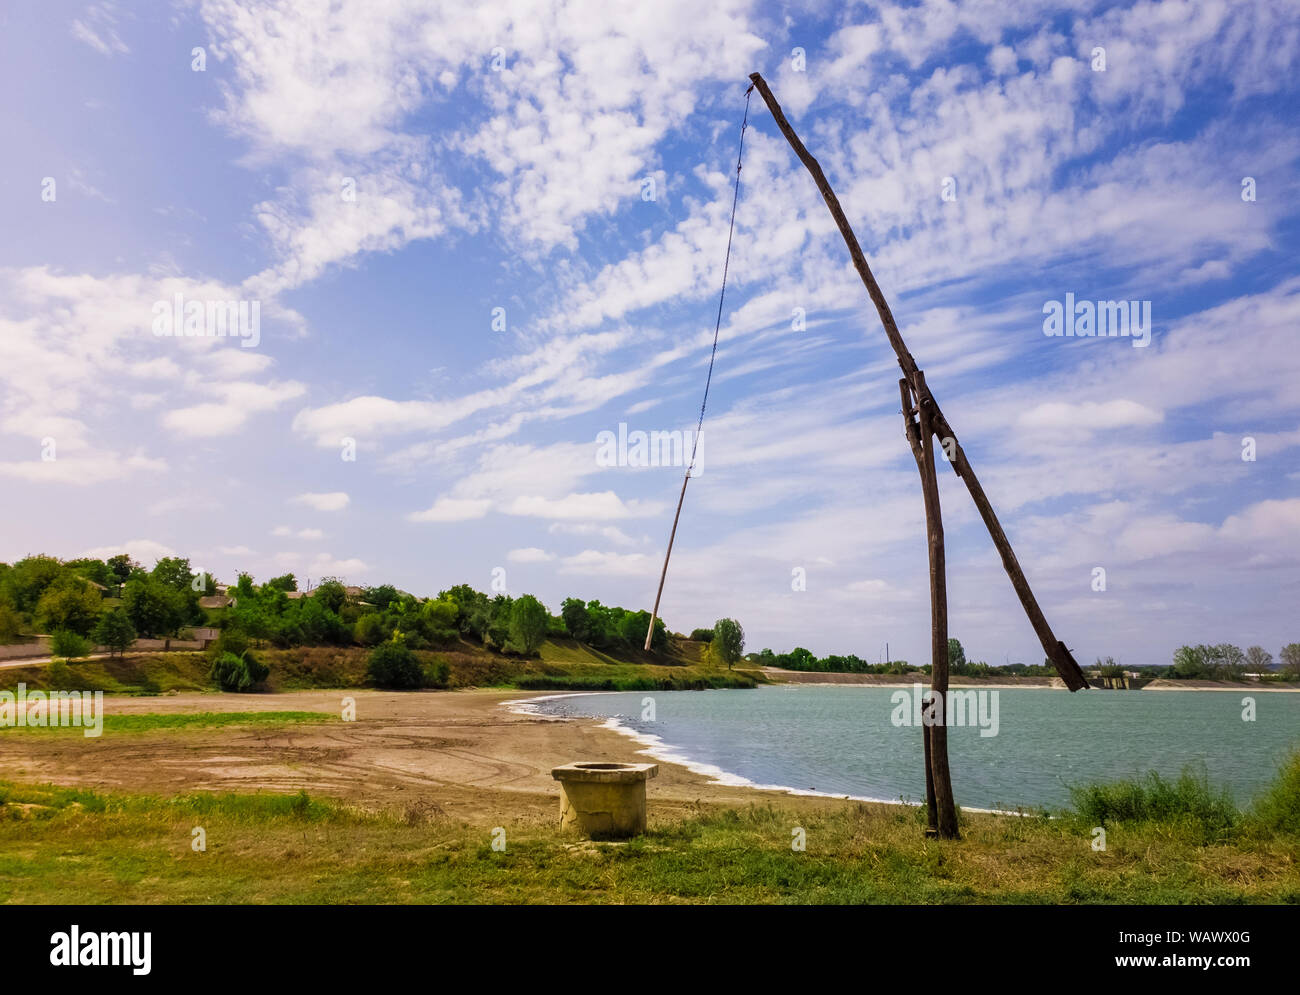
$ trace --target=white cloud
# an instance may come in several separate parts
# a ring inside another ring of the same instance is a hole
[[[344,492],[309,493],[298,494],[290,500],[294,503],[303,504],[318,511],[327,512],[341,511],[350,504],[350,496]]]
[[[507,514],[560,519],[597,520],[608,520],[657,515],[663,508],[663,503],[637,500],[623,501],[612,491],[587,493],[574,493],[558,499],[552,499],[536,496],[518,496],[503,509]]]
[[[148,539],[133,539],[114,545],[97,547],[85,550],[81,555],[85,557],[104,560],[125,553],[131,558],[146,568],[151,568],[159,559],[179,555],[170,547],[157,541]]]
[[[271,535],[278,537],[295,537],[306,540],[316,540],[324,538],[324,534],[322,530],[314,528],[305,528],[296,531],[287,526],[278,526],[271,530]]]
[[[622,554],[588,549],[578,554],[561,559],[560,572],[568,574],[587,574],[595,576],[642,576],[649,578],[654,576],[656,565],[652,557],[645,554],[635,553]]]
[[[474,499],[459,499],[443,497],[438,499],[428,509],[408,515],[409,520],[417,522],[457,522],[478,519],[484,517],[491,506],[491,501]]]
[[[514,563],[526,564],[547,562],[556,558],[554,555],[538,547],[526,547],[510,550],[507,554],[507,560]]]
[[[10,477],[36,484],[50,484],[80,486],[90,486],[127,478],[139,472],[161,473],[167,469],[166,460],[136,454],[127,456],[111,452],[81,452],[56,456],[55,460],[0,461],[0,476]]]
[[[109,2],[91,3],[84,12],[84,18],[74,18],[71,27],[73,36],[102,54],[110,57],[116,54],[128,54],[130,50],[120,37],[117,30],[117,5]]]

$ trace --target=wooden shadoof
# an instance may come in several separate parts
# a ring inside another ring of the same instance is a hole
[[[954,471],[965,484],[999,554],[1007,574],[1046,655],[1070,692],[1090,687],[1067,645],[1056,638],[1032,591],[1001,524],[956,435],[927,384],[926,377],[907,348],[890,309],[838,199],[819,164],[799,138],[762,75],[754,72],[749,78],[770,111],[777,126],[812,177],[841,234],[895,354],[902,374],[899,384],[905,434],[920,475],[926,522],[930,580],[932,661],[930,695],[923,712],[936,718],[922,725],[929,835],[952,839],[959,835],[948,757],[945,716],[949,679],[946,574],[944,540],[934,448],[940,446]],[[648,650],[654,625],[653,616],[645,645]],[[660,580],[660,595],[667,568],[667,556]]]

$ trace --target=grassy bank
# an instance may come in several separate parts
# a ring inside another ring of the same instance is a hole
[[[548,639],[538,657],[526,658],[500,655],[463,639],[439,651],[420,651],[415,654],[429,673],[445,666],[446,688],[489,687],[529,690],[681,690],[711,688],[746,688],[755,686],[755,676],[703,664],[696,645],[684,640],[673,640],[668,654],[653,654],[634,649],[615,654],[599,651],[570,639]],[[208,677],[210,662],[206,655],[194,651],[132,656],[16,668],[0,671],[0,689],[13,690],[20,683],[39,690],[101,690],[107,693],[143,695],[216,690]],[[370,650],[362,647],[308,647],[288,650],[254,649],[254,654],[271,668],[265,689],[270,692],[319,689],[355,689],[369,686],[367,672]]]
[[[110,714],[102,716],[102,732],[108,734],[239,727],[291,726],[338,721],[338,717],[329,713],[301,711],[260,711],[256,712],[215,712],[158,714],[150,713],[118,715]],[[0,730],[0,735],[67,735],[84,736],[84,728],[80,726],[8,726]]]
[[[925,840],[918,809],[849,803],[835,810],[808,811],[797,803],[704,809],[686,818],[660,820],[646,835],[627,843],[588,843],[563,835],[550,820],[513,823],[503,813],[506,849],[493,850],[491,829],[448,820],[436,804],[369,812],[304,795],[187,795],[165,798],[0,783],[0,901],[22,903],[465,903],[1133,903],[1300,903],[1300,838],[1293,829],[1300,765],[1294,761],[1258,809],[1207,825],[1194,791],[1130,807],[1122,820],[1115,811],[1075,810],[1055,819],[964,814],[962,841]],[[1093,819],[1107,818],[1106,850],[1094,850]],[[206,852],[191,849],[195,826],[204,828]],[[806,851],[790,848],[796,828],[806,837]]]

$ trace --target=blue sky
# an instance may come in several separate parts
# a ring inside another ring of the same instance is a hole
[[[1300,316],[1297,88],[1300,16],[1289,2],[800,4],[262,3],[12,4],[0,15],[5,155],[0,162],[0,557],[178,553],[216,574],[387,581],[421,595],[464,581],[486,590],[500,567],[510,592],[650,607],[682,469],[599,465],[596,438],[603,431],[693,428],[709,356],[747,73],[761,70],[840,195],[910,346],[987,488],[1053,627],[1080,658],[1163,664],[1181,642],[1294,642],[1300,559]],[[754,647],[925,657],[929,628],[924,525],[916,471],[901,431],[895,360],[819,195],[754,95],[729,284],[699,478],[689,487],[662,612],[677,631],[737,616]],[[963,486],[944,471],[951,627],[975,660],[1041,662],[1042,654]],[[1152,302],[1152,339],[1045,337],[1043,306],[1066,297]],[[158,337],[151,329],[155,301],[258,301],[261,339]]]

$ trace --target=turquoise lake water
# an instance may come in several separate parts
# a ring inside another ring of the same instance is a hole
[[[1173,777],[1189,766],[1229,789],[1238,802],[1247,803],[1271,782],[1288,750],[1300,748],[1300,694],[1240,691],[1086,691],[1077,693],[1032,689],[997,689],[997,735],[982,737],[978,727],[949,727],[949,752],[957,804],[974,808],[1059,807],[1069,802],[1067,784],[1128,777],[1152,770]],[[806,685],[739,690],[616,693],[566,696],[537,702],[533,708],[548,715],[604,717],[638,736],[661,758],[687,762],[724,781],[889,801],[924,799],[921,729],[893,724],[897,709],[892,688]],[[1254,698],[1256,721],[1244,721],[1242,700]],[[655,722],[642,719],[646,698],[653,698]],[[991,718],[992,701],[985,698],[986,718]]]

